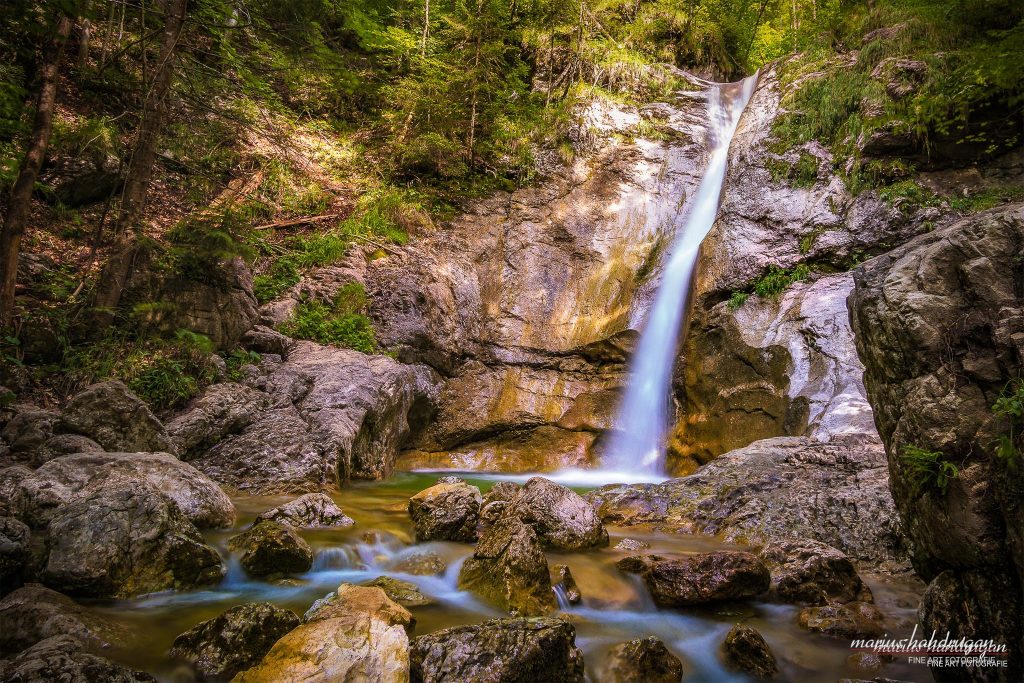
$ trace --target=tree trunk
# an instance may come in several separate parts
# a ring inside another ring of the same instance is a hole
[[[477,122],[477,111],[479,84],[479,69],[483,28],[481,24],[481,19],[483,0],[478,0],[476,23],[476,37],[474,63],[474,85],[471,100],[471,115],[467,138],[467,151],[470,170],[475,169],[475,130]]]
[[[51,133],[58,83],[58,73],[64,50],[70,33],[72,22],[68,16],[62,13],[57,20],[54,36],[44,54],[39,76],[39,89],[33,126],[24,158],[14,185],[0,238],[0,328],[6,328],[11,324],[14,309],[18,259],[21,239],[29,216],[32,192],[46,153]]]
[[[424,21],[421,44],[421,58],[425,58],[427,46],[427,42],[429,33],[430,11],[430,0],[424,0]]]
[[[151,181],[156,159],[157,145],[167,114],[167,103],[173,78],[174,60],[187,9],[187,0],[168,0],[165,11],[166,19],[162,34],[161,47],[153,78],[144,105],[135,147],[122,194],[120,212],[115,225],[116,240],[114,253],[102,272],[95,303],[98,313],[98,326],[105,326],[111,323],[134,260],[136,234],[139,230],[146,197]]]

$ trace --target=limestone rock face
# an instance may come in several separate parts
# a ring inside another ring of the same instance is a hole
[[[469,590],[502,609],[522,615],[532,616],[548,614],[556,607],[546,558],[535,531],[515,517],[504,517],[485,532],[476,547],[473,556],[465,561],[459,574],[458,587],[462,590]]]
[[[633,640],[613,646],[607,654],[607,660],[602,671],[601,680],[610,683],[679,683],[682,679],[684,669],[680,660],[670,652],[662,641],[654,637]]]
[[[887,452],[893,495],[912,544],[912,562],[924,580],[939,582],[929,588],[921,613],[923,629],[949,628],[954,636],[994,638],[1011,646],[1010,670],[1024,671],[1024,647],[1021,609],[1024,565],[1024,489],[1018,468],[994,452],[1002,436],[1011,433],[1009,420],[996,416],[991,408],[1024,366],[1024,299],[1021,288],[1020,254],[1024,251],[1024,205],[1015,204],[970,216],[949,227],[937,229],[863,265],[854,274],[857,286],[848,301],[858,349],[866,367],[865,382]],[[919,449],[959,468],[944,492],[914,469],[907,449]],[[962,669],[934,669],[937,680],[988,680],[985,673]],[[982,626],[976,617],[957,622],[965,614],[994,616]]]
[[[239,562],[247,572],[254,576],[265,576],[282,573],[301,573],[309,570],[312,565],[313,553],[309,545],[291,526],[274,521],[260,521],[248,530],[230,540],[228,546],[230,550],[243,552]]]
[[[310,342],[297,342],[290,347],[287,359],[264,357],[258,372],[244,381],[248,387],[264,394],[241,406],[224,408],[222,399],[214,396],[205,408],[201,400],[197,407],[174,422],[210,426],[190,432],[188,442],[205,443],[224,437],[208,450],[198,449],[191,462],[220,483],[257,494],[314,492],[337,486],[350,478],[373,479],[389,475],[398,452],[431,411],[436,390],[436,375],[426,367],[403,365],[386,356],[369,356],[356,351],[323,346]],[[241,425],[230,416],[243,414],[246,425],[236,433],[223,434]]]
[[[117,379],[90,386],[71,399],[60,418],[63,429],[89,437],[108,451],[131,452],[156,451],[173,452],[174,448],[161,422],[155,417],[146,404]]]
[[[619,525],[652,524],[659,528],[690,533],[721,534],[728,541],[758,543],[784,539],[810,539],[825,543],[860,561],[876,562],[899,560],[905,553],[900,521],[888,489],[888,473],[883,449],[877,441],[855,437],[838,437],[825,444],[808,438],[781,438],[763,440],[720,456],[692,475],[653,485],[614,485],[592,491],[587,496],[605,522]]]
[[[461,483],[441,483],[417,493],[409,501],[408,510],[414,525],[417,541],[446,540],[473,543],[476,539],[476,530],[482,498],[477,487]]]
[[[840,551],[820,542],[805,540],[772,542],[763,548],[757,555],[768,565],[771,572],[771,595],[777,599],[797,604],[820,605],[851,602],[857,600],[871,601],[871,591],[865,586],[849,558]]]
[[[342,511],[326,493],[310,493],[302,496],[290,502],[263,512],[258,515],[257,519],[275,521],[298,528],[316,528],[352,526],[356,523]]]
[[[573,551],[608,545],[608,535],[599,517],[585,499],[569,489],[541,477],[532,477],[510,502],[502,515],[515,517],[533,527],[543,545],[560,550]]]
[[[176,637],[168,654],[171,658],[188,662],[195,670],[201,680],[229,680],[237,673],[251,667],[260,661],[280,638],[301,624],[299,618],[292,611],[279,608],[269,603],[250,603],[234,607],[212,619],[202,622],[186,632]]]
[[[48,520],[82,491],[90,487],[101,486],[110,478],[133,479],[154,488],[174,502],[184,515],[199,527],[228,527],[234,522],[235,512],[232,502],[216,483],[197,469],[167,453],[85,453],[60,457],[50,461],[21,481],[16,492],[15,507],[22,518],[32,526],[44,526]]]
[[[49,553],[41,577],[45,584],[71,594],[95,597],[126,597],[173,588],[181,589],[216,583],[224,574],[224,568],[217,551],[205,544],[199,532],[174,503],[152,487],[137,480],[129,478],[105,482],[102,487],[87,491],[57,511],[49,525]]]
[[[225,383],[209,386],[200,399],[193,404],[188,411],[168,422],[166,426],[170,437],[186,459],[234,434],[238,433],[253,423],[270,404],[272,399],[266,394],[238,383]]]
[[[738,624],[728,632],[722,646],[723,659],[730,668],[741,671],[759,679],[772,679],[778,672],[778,667],[776,659],[762,635],[751,627]]]
[[[236,683],[297,683],[314,680],[323,681],[405,683],[409,680],[409,640],[405,630],[413,621],[409,612],[389,599],[379,588],[352,586],[344,583],[337,591],[337,598],[318,611],[308,620],[281,638],[257,665],[240,673],[232,680]]]
[[[732,551],[719,551],[675,558],[652,556],[644,558],[629,558],[619,563],[620,567],[629,570],[639,570],[656,604],[663,607],[681,607],[711,604],[723,601],[754,597],[768,590],[770,583],[770,575],[767,567],[755,556],[749,553]]]
[[[32,646],[9,661],[0,662],[0,676],[6,683],[36,683],[42,681],[60,681],[64,683],[155,683],[156,679],[147,673],[133,670],[104,658],[82,650],[79,642],[69,636],[55,635]]]
[[[127,644],[130,640],[129,634],[121,627],[60,593],[33,582],[17,589],[0,600],[0,652],[9,653],[19,652],[53,636],[71,636],[81,645],[95,649]]]
[[[465,681],[484,683],[536,683],[540,681],[557,681],[567,683],[582,683],[585,679],[582,653],[575,645],[575,629],[569,622],[553,618],[513,618],[487,621],[481,624],[448,628],[413,639],[410,649],[412,683],[455,683]]]

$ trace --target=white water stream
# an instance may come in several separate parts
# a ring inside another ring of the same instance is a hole
[[[681,330],[700,246],[715,222],[726,172],[729,146],[741,116],[753,92],[757,78],[756,74],[737,83],[714,85],[708,90],[708,133],[711,156],[686,217],[686,223],[678,233],[663,269],[662,278],[630,364],[630,377],[600,469],[591,474],[605,480],[615,479],[625,481],[664,478],[666,437],[669,428],[670,390]]]

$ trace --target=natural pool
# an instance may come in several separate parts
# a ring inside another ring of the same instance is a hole
[[[247,602],[268,601],[301,614],[314,602],[344,582],[357,583],[388,575],[414,583],[435,604],[409,608],[416,620],[414,636],[455,625],[478,622],[505,615],[456,588],[459,567],[472,552],[471,545],[445,542],[415,543],[407,510],[408,497],[436,482],[438,473],[403,473],[381,482],[355,482],[332,497],[357,524],[343,528],[300,531],[316,552],[313,568],[306,574],[269,581],[249,579],[227,548],[228,539],[250,524],[259,512],[291,500],[296,496],[235,497],[238,516],[234,528],[207,533],[207,538],[229,562],[227,577],[215,589],[160,593],[129,600],[98,603],[97,608],[129,626],[137,637],[129,650],[114,655],[167,681],[192,681],[188,666],[170,661],[165,655],[175,636],[233,606]],[[759,629],[777,656],[781,671],[777,680],[797,682],[833,682],[842,678],[871,678],[877,675],[921,683],[932,680],[927,668],[895,661],[878,673],[857,669],[848,663],[850,642],[809,633],[797,627],[795,606],[753,601],[701,609],[658,609],[640,579],[617,569],[614,562],[630,553],[613,548],[624,537],[648,542],[651,552],[665,554],[709,551],[731,547],[712,537],[663,534],[642,529],[609,527],[610,547],[577,553],[547,553],[549,565],[569,565],[583,595],[582,604],[573,607],[560,598],[560,611],[577,626],[577,644],[584,652],[589,680],[598,681],[603,655],[611,644],[649,635],[657,636],[684,662],[684,681],[709,682],[749,680],[722,667],[717,651],[728,630],[738,621]],[[908,633],[915,623],[918,589],[914,584],[882,575],[863,575],[886,619],[888,633]],[[448,568],[439,576],[418,576],[392,568],[410,556],[429,552],[443,559]],[[458,475],[486,492],[494,483],[510,477],[464,473]]]

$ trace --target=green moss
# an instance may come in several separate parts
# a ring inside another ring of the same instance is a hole
[[[778,296],[793,283],[807,279],[811,273],[810,266],[801,263],[790,270],[780,268],[776,266],[770,266],[768,272],[756,281],[753,285],[753,291],[759,296],[766,298]]]
[[[736,311],[744,305],[749,297],[749,293],[741,291],[734,291],[728,301],[727,306],[730,311]]]
[[[965,213],[970,213],[990,209],[1005,203],[1020,201],[1024,200],[1024,187],[1016,184],[1008,184],[989,187],[970,193],[966,196],[954,196],[946,198],[949,206],[955,210]]]

